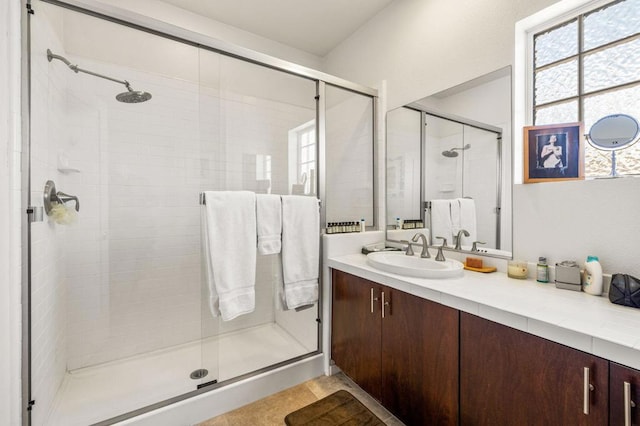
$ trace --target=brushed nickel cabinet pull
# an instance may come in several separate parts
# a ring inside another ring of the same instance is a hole
[[[374,296],[374,288],[371,288],[370,291],[370,310],[373,315],[374,311],[374,301],[378,301],[379,299],[375,297]]]
[[[384,290],[381,294],[381,303],[382,317],[384,320],[385,316],[385,312],[386,306],[388,306],[391,304],[387,301],[385,301],[385,293]]]
[[[583,374],[583,413],[588,416],[590,412],[590,392],[594,390],[594,386],[590,382],[590,370],[588,367],[584,367]]]
[[[632,415],[631,410],[637,406],[631,398],[631,383],[624,381],[624,421],[625,426],[632,426]]]

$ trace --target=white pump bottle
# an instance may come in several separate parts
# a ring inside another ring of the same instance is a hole
[[[582,287],[584,292],[593,295],[601,295],[603,291],[603,284],[602,269],[597,256],[588,256],[585,265],[584,281]]]

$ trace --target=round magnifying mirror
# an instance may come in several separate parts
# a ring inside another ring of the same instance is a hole
[[[621,149],[635,142],[640,130],[640,126],[635,118],[625,114],[614,114],[599,119],[591,128],[588,135],[588,140],[595,148],[603,150],[616,150]]]

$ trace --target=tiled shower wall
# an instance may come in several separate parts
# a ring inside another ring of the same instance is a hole
[[[67,230],[52,223],[46,220],[32,224],[32,258],[31,265],[32,287],[32,378],[33,398],[37,401],[38,409],[33,411],[33,424],[44,424],[58,388],[66,371],[67,333],[65,314],[68,308],[66,297],[64,241],[67,235]],[[32,96],[31,111],[33,119],[31,129],[31,198],[32,205],[43,206],[43,187],[48,179],[56,179],[62,185],[56,168],[57,148],[66,138],[65,116],[67,73],[61,68],[51,68],[46,57],[47,46],[53,49],[61,47],[61,28],[62,20],[60,14],[34,16],[32,44]]]
[[[83,207],[78,224],[70,227],[68,275],[69,289],[69,370],[197,340],[211,335],[210,330],[228,331],[274,321],[274,280],[280,277],[272,271],[278,263],[276,256],[259,257],[256,287],[256,312],[219,325],[201,305],[203,287],[201,283],[200,220],[199,191],[248,189],[247,182],[255,178],[255,164],[246,159],[253,154],[266,153],[273,155],[275,165],[286,159],[287,131],[308,120],[315,112],[302,108],[203,87],[197,84],[123,68],[82,58],[72,58],[90,69],[99,69],[109,75],[125,75],[140,88],[154,94],[150,102],[130,105],[113,102],[112,98],[119,88],[95,79],[81,77],[70,86],[70,104],[77,102],[77,109],[69,105],[71,136],[62,146],[71,167],[81,171],[69,175],[68,191],[80,195]],[[278,193],[286,187],[286,166],[274,171],[273,190]]]

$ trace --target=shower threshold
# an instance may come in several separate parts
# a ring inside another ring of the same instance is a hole
[[[274,322],[226,334],[218,337],[176,346],[120,360],[67,372],[58,391],[47,425],[56,426],[86,425],[98,422],[195,390],[200,381],[190,378],[190,373],[197,368],[206,368],[210,371],[203,382],[228,380],[311,352]]]

